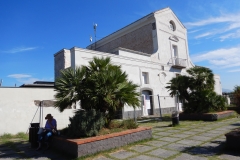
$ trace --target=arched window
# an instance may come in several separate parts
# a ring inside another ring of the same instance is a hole
[[[175,31],[176,30],[176,26],[174,22],[172,20],[169,22],[169,26],[172,31]]]

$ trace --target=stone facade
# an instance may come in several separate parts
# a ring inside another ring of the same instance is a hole
[[[152,24],[150,23],[129,33],[126,34],[103,45],[99,46],[97,42],[96,45],[96,49],[94,45],[93,45],[89,48],[93,48],[94,49],[98,51],[105,52],[111,52],[118,47],[120,47],[128,49],[142,52],[150,54],[154,53],[153,52],[153,45]]]
[[[60,75],[60,70],[65,69],[69,67],[71,67],[71,62],[70,51],[65,49],[62,50],[55,54],[54,63],[54,69],[55,77],[59,77]],[[60,62],[62,63],[59,63]]]

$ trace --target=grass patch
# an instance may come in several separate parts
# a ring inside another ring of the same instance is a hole
[[[0,136],[0,143],[2,144],[6,144],[7,146],[11,146],[15,138],[16,139],[22,140],[24,141],[28,140],[28,134],[22,133],[24,132],[20,132],[14,135],[8,133],[4,133],[4,134]]]

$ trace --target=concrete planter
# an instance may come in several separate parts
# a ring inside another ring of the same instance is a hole
[[[237,131],[232,131],[226,134],[225,133],[226,139],[226,147],[229,149],[235,150],[239,150],[240,148],[240,130],[235,130]]]
[[[135,142],[146,139],[148,139],[152,138],[152,131],[150,127],[138,127],[140,128],[128,130],[116,133],[109,134],[105,135],[82,139],[67,139],[60,137],[54,137],[52,143],[52,147],[75,158],[96,153],[98,152],[107,150],[119,147]]]
[[[227,110],[229,111],[225,111],[214,113],[180,113],[179,115],[179,119],[182,120],[199,120],[210,121],[214,121],[228,117],[234,115],[235,112],[231,110]]]

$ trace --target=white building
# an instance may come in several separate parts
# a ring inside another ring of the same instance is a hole
[[[166,87],[169,80],[178,75],[185,75],[187,69],[193,67],[194,65],[191,61],[189,56],[187,34],[187,30],[170,8],[166,8],[149,14],[142,18],[111,34],[84,49],[75,47],[68,49],[64,49],[58,52],[54,55],[55,65],[55,78],[59,76],[60,70],[70,67],[76,68],[76,66],[87,65],[89,61],[91,61],[94,56],[103,57],[111,57],[111,59],[114,64],[121,65],[123,70],[128,74],[128,78],[140,86],[139,91],[141,94],[142,104],[136,111],[137,116],[152,115],[159,115],[159,101],[162,113],[171,113],[171,111],[176,109],[176,97],[170,97]],[[125,106],[122,112],[122,118],[133,117],[134,111],[131,107]],[[221,85],[219,76],[215,75],[215,90],[218,94],[222,94]]]
[[[127,73],[130,80],[139,85],[138,91],[143,96],[139,97],[142,101],[141,106],[135,110],[136,116],[159,115],[159,103],[161,108],[162,113],[171,113],[172,110],[176,110],[176,97],[170,97],[166,87],[169,80],[178,75],[186,75],[186,69],[194,66],[189,57],[187,35],[187,31],[183,24],[177,18],[170,8],[166,8],[152,13],[136,21],[89,46],[85,49],[74,47],[69,50],[65,48],[54,55],[55,65],[55,78],[59,76],[60,70],[65,68],[86,65],[91,61],[94,56],[105,57],[111,57],[113,63],[122,66],[122,69]],[[46,102],[54,99],[55,92],[52,84],[41,84],[36,83],[19,87],[0,87],[0,117],[1,122],[8,122],[0,124],[0,135],[6,133],[10,133],[14,134],[20,132],[26,132],[31,122],[39,122],[40,119],[38,102],[43,100]],[[74,115],[75,109],[68,109],[61,113],[51,104],[44,103],[42,115],[44,116],[50,112],[57,120],[59,129],[66,127],[69,123],[68,119]],[[131,107],[125,106],[121,112],[121,118],[133,117],[134,111]],[[215,90],[218,94],[222,94],[221,85],[219,76],[215,75]],[[45,119],[41,125],[44,126]]]

